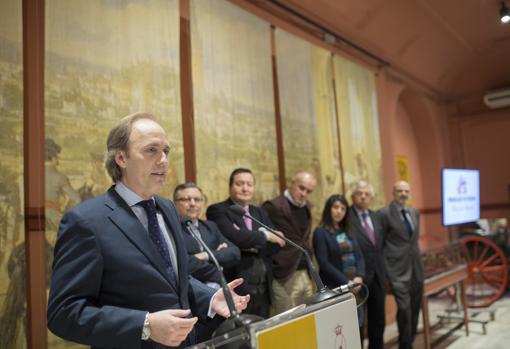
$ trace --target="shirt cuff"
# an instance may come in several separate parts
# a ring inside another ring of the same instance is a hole
[[[261,227],[258,230],[259,232],[263,232],[266,238],[266,240],[268,240],[269,242],[270,236],[269,234],[271,233],[265,228]]]
[[[215,292],[211,298],[209,305],[208,312],[207,311],[207,316],[210,318],[214,318],[216,314],[216,311],[213,310],[213,306],[212,305],[214,300],[218,293],[218,292],[219,291]]]

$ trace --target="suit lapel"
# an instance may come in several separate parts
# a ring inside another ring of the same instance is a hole
[[[416,210],[412,208],[409,208],[409,210],[413,225],[414,229],[413,233],[419,231],[419,222],[418,215]]]
[[[351,206],[351,213],[350,211],[351,217],[351,221],[353,224],[356,232],[358,232],[358,239],[360,236],[363,240],[364,238],[365,243],[370,245],[373,246],[373,244],[368,237],[366,232],[363,226],[362,225],[358,215],[357,212],[354,207]]]
[[[409,208],[409,212],[412,220],[413,228],[413,238],[419,231],[419,220],[417,212],[414,208]]]
[[[261,215],[260,215],[258,210],[255,206],[251,205],[249,205],[249,207],[250,215],[251,215],[255,218],[261,221],[262,219]],[[252,231],[257,231],[260,226],[258,223],[252,220]],[[243,223],[245,227],[244,221],[243,219]]]
[[[171,286],[176,288],[170,280],[165,267],[164,262],[150,240],[147,232],[141,223],[131,209],[112,187],[109,191],[104,204],[112,209],[112,212],[109,216],[110,219],[120,230],[146,257],[153,265],[165,278]]]
[[[240,228],[243,229],[248,229],[245,224],[243,216],[239,214],[236,214],[231,211],[230,210],[230,206],[235,205],[237,204],[233,202],[230,198],[225,201],[225,203],[228,214],[236,225]],[[253,213],[252,206],[250,206],[250,214],[252,214]],[[253,216],[257,219],[259,217]],[[252,223],[255,224],[255,222]]]

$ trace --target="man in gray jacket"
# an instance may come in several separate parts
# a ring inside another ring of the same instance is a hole
[[[381,209],[380,213],[385,224],[384,239],[384,253],[386,270],[397,305],[397,320],[399,332],[399,349],[411,348],[417,331],[418,318],[423,295],[424,272],[418,243],[419,233],[419,214],[417,210],[406,205],[411,191],[409,183],[399,180],[393,187],[393,201],[387,206]]]

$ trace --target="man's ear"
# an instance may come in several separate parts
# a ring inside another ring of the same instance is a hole
[[[116,152],[115,159],[115,160],[118,166],[121,168],[125,169],[126,167],[126,161],[127,157],[124,151],[120,150]]]

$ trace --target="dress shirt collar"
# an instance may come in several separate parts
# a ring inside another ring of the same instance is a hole
[[[139,202],[144,200],[143,198],[124,185],[122,181],[118,181],[115,186],[115,190],[130,207],[134,206],[135,205]],[[151,199],[154,200],[154,198]]]
[[[400,211],[405,210],[407,214],[408,210],[408,209],[407,205],[401,206],[403,205],[401,205],[396,201],[394,201],[395,204],[399,212],[402,212]]]
[[[232,202],[237,205],[244,209],[246,212],[249,208],[249,204],[244,205],[232,199],[231,200]]]
[[[364,213],[367,214],[368,217],[370,217],[369,211],[368,209],[364,210],[362,210],[355,206],[353,206],[354,209],[359,217],[362,218],[362,216]]]
[[[292,197],[288,189],[286,189],[283,194],[291,204],[297,207],[301,208],[306,206],[307,202],[306,202],[302,204],[297,203]]]

